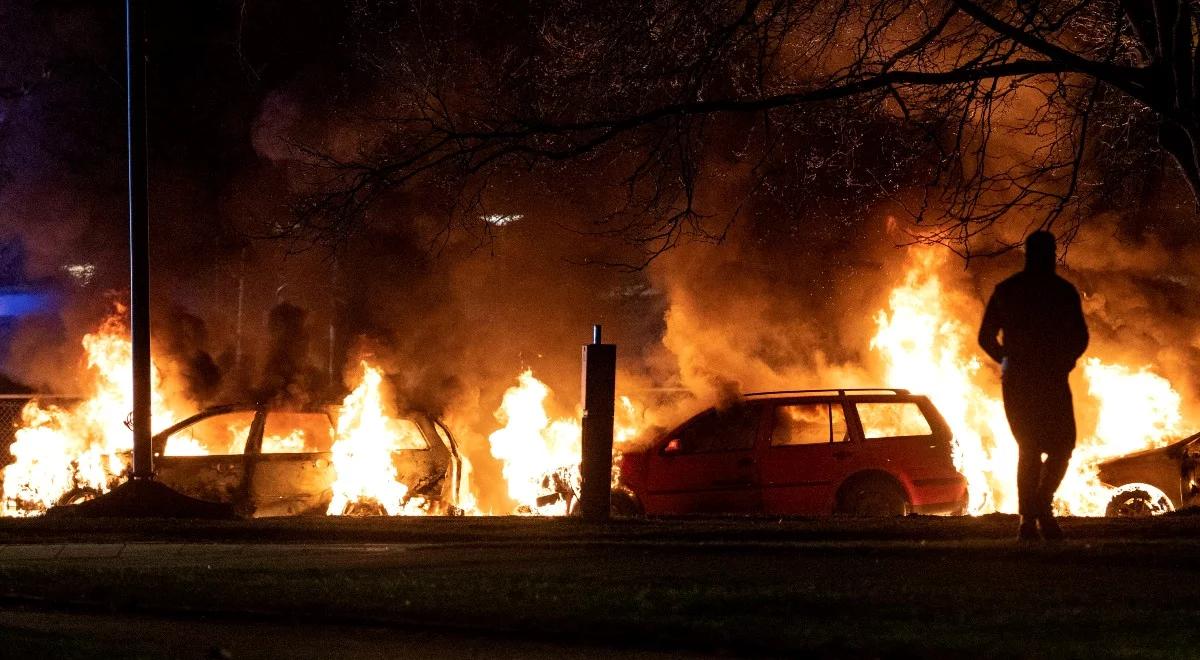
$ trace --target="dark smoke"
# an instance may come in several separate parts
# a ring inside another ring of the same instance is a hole
[[[303,407],[324,402],[323,394],[328,388],[326,376],[311,363],[309,355],[310,341],[306,312],[295,305],[285,302],[274,307],[270,312],[267,325],[268,345],[260,382],[256,390],[257,400],[283,406]]]
[[[213,402],[222,385],[222,372],[209,352],[209,341],[207,328],[203,319],[180,308],[176,307],[154,325],[156,332],[155,339],[159,354],[165,356],[162,368],[170,370],[167,377],[180,384],[182,391],[190,400],[203,407]]]

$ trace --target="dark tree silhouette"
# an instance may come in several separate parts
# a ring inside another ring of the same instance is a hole
[[[869,146],[864,127],[888,125],[908,139],[914,157],[870,170],[877,188],[903,203],[911,216],[913,240],[946,244],[967,255],[1009,247],[988,230],[1006,216],[1071,237],[1089,206],[1112,192],[1104,178],[1133,155],[1168,154],[1194,195],[1200,195],[1199,8],[1196,0],[774,0],[679,0],[595,2],[557,0],[510,13],[484,11],[469,1],[423,4],[363,13],[362,21],[387,26],[377,43],[363,44],[381,88],[365,138],[352,146],[312,145],[313,187],[297,204],[297,221],[282,231],[336,239],[369,221],[375,205],[424,186],[456,191],[460,203],[478,218],[481,193],[502,171],[537,177],[596,176],[624,182],[625,203],[620,210],[598,213],[588,231],[618,235],[643,248],[649,258],[689,237],[720,238],[731,218],[709,218],[696,204],[697,189],[735,162],[766,180],[773,165],[797,155],[797,140],[832,139],[847,153]],[[845,169],[847,159],[829,159],[826,175]]]

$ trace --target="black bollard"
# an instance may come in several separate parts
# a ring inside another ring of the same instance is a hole
[[[606,521],[609,516],[610,505],[615,389],[616,345],[601,343],[601,326],[595,325],[593,329],[593,343],[583,347],[583,374],[582,379],[583,401],[581,456],[581,488],[579,506],[583,519],[591,521]]]

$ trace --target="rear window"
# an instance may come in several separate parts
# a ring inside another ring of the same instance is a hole
[[[848,437],[844,413],[840,403],[825,402],[800,404],[782,405],[776,407],[771,438],[771,446],[787,446],[821,444],[846,441]]]
[[[865,440],[895,437],[928,436],[932,434],[932,429],[924,414],[915,402],[864,402],[854,404],[863,428]]]
[[[269,412],[266,418],[262,444],[262,454],[283,453],[310,453],[327,452],[331,450],[333,437],[333,430],[329,417],[322,413]]]
[[[711,410],[698,417],[682,429],[678,435],[678,453],[695,453],[749,449],[753,447],[759,419],[759,409],[751,406],[735,406],[725,410]]]

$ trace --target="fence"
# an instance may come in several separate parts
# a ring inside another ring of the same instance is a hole
[[[21,418],[20,414],[22,409],[31,398],[29,395],[0,395],[0,465],[6,465],[10,459],[9,448],[15,438],[15,431],[19,426]]]
[[[30,400],[35,399],[59,403],[60,405],[78,402],[77,398],[54,396],[45,396],[21,394],[19,395],[0,395],[0,467],[7,465],[11,460],[10,448],[15,439],[15,433],[21,422],[21,412],[23,408]]]

